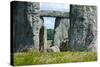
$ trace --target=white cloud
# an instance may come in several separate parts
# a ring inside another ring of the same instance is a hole
[[[43,2],[41,3],[40,4],[40,10],[49,10],[62,11],[69,11],[69,4],[61,3],[49,3]]]

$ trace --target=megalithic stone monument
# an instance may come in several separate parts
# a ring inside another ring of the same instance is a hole
[[[70,8],[70,21],[69,36],[69,46],[70,46],[69,50],[74,51],[96,51],[97,47],[97,11],[96,6],[92,6],[82,5],[71,5]]]
[[[62,47],[60,46],[67,46],[68,44],[67,43],[68,39],[68,35],[69,23],[69,19],[68,18],[64,18],[56,17],[55,23],[54,34],[54,41],[53,45],[55,45],[59,47],[61,51],[64,50],[62,51],[67,51],[67,47],[60,48]],[[65,41],[65,45],[64,43]]]

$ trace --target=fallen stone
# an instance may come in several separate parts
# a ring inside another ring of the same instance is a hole
[[[49,52],[60,52],[60,50],[58,46],[53,46],[49,48],[46,50]]]

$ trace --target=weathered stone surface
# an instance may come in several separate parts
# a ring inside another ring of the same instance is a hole
[[[70,18],[68,12],[50,11],[41,11],[40,13],[40,8],[39,3],[31,2],[25,2],[13,1],[11,4],[11,9],[12,9],[11,13],[13,17],[12,16],[13,28],[13,45],[14,51],[25,51],[23,52],[30,51],[37,51],[46,52],[48,50],[50,52],[57,52],[70,50],[73,51],[96,51],[97,47],[97,19],[96,21],[97,16],[96,15],[97,11],[95,6],[73,5],[70,8]],[[44,27],[44,22],[43,18],[40,18],[44,16],[51,17],[56,17],[55,23],[54,34],[53,46],[48,49],[47,48],[47,31],[45,25]],[[70,19],[70,25],[69,23],[69,17]],[[68,30],[69,28],[69,32],[68,34]],[[70,26],[70,29],[69,27]]]
[[[45,26],[43,25],[45,24],[43,24],[40,30],[39,35],[40,40],[39,43],[40,41],[39,46],[39,51],[42,52],[46,52],[47,50],[47,30]],[[41,20],[43,21],[43,17]]]
[[[40,18],[39,9],[40,11],[39,7],[40,9],[39,3],[27,2],[26,8],[27,7],[26,9],[28,10],[26,12],[28,20],[30,21],[28,21],[30,24],[32,29],[33,39],[33,44],[34,46],[33,47],[34,51],[39,51],[39,35],[40,29],[43,23]]]
[[[44,52],[47,52],[47,44],[48,46],[47,41],[47,29],[44,25],[44,38],[43,36],[44,40],[43,38],[44,42]]]
[[[59,11],[51,11],[47,10],[49,11],[42,11],[44,10],[40,11],[40,16],[47,17],[60,17],[64,18],[62,17],[69,18],[69,12],[65,12],[61,11],[63,12]]]
[[[13,27],[13,37],[14,39],[13,40],[14,44],[13,42],[14,47],[13,45],[14,51],[22,51],[22,49],[26,48],[26,45],[29,49],[30,48],[33,42],[32,37],[32,30],[30,24],[27,22],[26,17],[26,6],[24,6],[28,3],[24,2],[15,2],[15,1],[11,3],[12,11],[12,15],[13,15],[12,19]]]
[[[60,51],[67,51],[69,46],[68,43],[69,39],[68,41],[68,38],[64,39],[60,44]]]
[[[96,20],[97,16],[97,13],[96,15],[97,11],[95,6],[91,6],[77,5],[71,5],[70,8],[70,22],[69,37],[69,44],[70,48],[69,49],[73,51],[96,51],[96,49],[97,43],[96,45],[97,37],[97,18]]]
[[[67,40],[66,39],[68,39],[69,19],[66,18],[60,18],[58,17],[56,18],[56,20],[55,20],[55,28],[54,28],[54,42],[53,45],[55,45],[58,46],[60,48],[62,44],[64,44],[63,41],[66,41],[67,42]],[[66,47],[63,48],[62,49],[67,49]],[[67,46],[67,43],[66,43]],[[61,50],[61,49],[60,50]]]
[[[49,52],[60,52],[60,50],[58,46],[56,45],[51,47],[50,47],[46,50]]]
[[[14,42],[13,46],[14,44],[14,48],[15,50],[13,51],[26,51],[27,49],[27,52],[29,48],[29,51],[31,47],[32,48],[37,51],[39,51],[39,32],[41,27],[43,23],[44,22],[41,22],[39,11],[40,10],[39,7],[39,3],[31,2],[25,2],[13,1],[11,4],[12,8],[12,12],[13,16],[12,21],[13,19],[13,30],[14,34],[13,32],[14,37],[13,42]]]

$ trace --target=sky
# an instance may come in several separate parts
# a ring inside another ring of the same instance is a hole
[[[49,3],[44,2],[40,3],[40,10],[47,10],[60,11],[64,11],[69,12],[69,4],[61,3]],[[47,29],[54,29],[55,17],[44,17],[44,25],[45,25]]]

